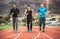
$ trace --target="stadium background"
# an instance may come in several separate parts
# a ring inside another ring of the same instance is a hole
[[[20,16],[18,22],[19,20],[19,26],[23,26],[24,25],[25,27],[26,23],[26,19],[24,15],[24,10],[25,10],[27,5],[30,4],[31,6],[31,8],[33,8],[35,12],[33,19],[33,24],[34,26],[38,26],[39,24],[39,17],[37,13],[37,9],[39,8],[41,3],[45,4],[44,5],[48,10],[49,11],[51,12],[47,15],[47,19],[46,24],[48,26],[60,26],[60,0],[0,0],[0,23],[1,27],[3,24],[4,26],[7,25],[7,26],[10,25],[11,27],[12,21],[12,20],[9,14],[10,13],[10,9],[11,9],[13,4],[16,4],[17,6],[20,10]]]

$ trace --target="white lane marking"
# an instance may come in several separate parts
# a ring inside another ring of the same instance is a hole
[[[20,37],[21,35],[25,30],[25,28],[24,28],[21,33],[20,33],[14,38],[17,39],[18,39],[19,35]]]
[[[40,32],[38,32],[35,28],[34,31],[35,31],[39,34],[37,35],[32,39],[35,39],[39,37],[40,36]]]
[[[7,30],[7,32],[5,29],[4,33],[0,33],[1,34],[5,34],[11,32],[13,32],[12,28],[11,30]],[[21,26],[21,28],[22,28],[22,27]],[[18,27],[18,29],[19,29],[19,28]],[[2,32],[3,32],[3,31],[2,30]]]
[[[53,39],[53,38],[43,33],[40,33],[46,37],[50,38],[48,39]]]
[[[39,33],[35,38],[32,39],[34,39],[38,38],[40,35],[41,34],[42,34],[47,37],[51,39],[53,39],[53,38],[43,33],[41,33],[36,30],[35,31]]]
[[[60,33],[60,32],[53,29],[54,31],[52,32],[55,32]],[[48,26],[45,28],[53,28],[49,26]],[[37,28],[39,27],[34,27]],[[50,29],[50,31],[51,31],[51,30]]]
[[[9,38],[10,37],[17,36],[17,32],[16,35],[13,35],[5,37],[3,38]],[[19,29],[24,29],[22,27]],[[14,33],[14,32],[13,31],[13,33]]]

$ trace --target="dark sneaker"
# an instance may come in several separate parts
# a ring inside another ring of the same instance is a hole
[[[41,32],[46,32],[44,30]]]
[[[41,31],[41,28],[40,29]]]

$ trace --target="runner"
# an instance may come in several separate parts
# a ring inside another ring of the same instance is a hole
[[[30,5],[28,5],[26,10],[25,11],[25,15],[27,18],[27,24],[28,32],[32,32],[32,17],[34,13],[33,9],[31,9]]]
[[[40,17],[40,31],[41,29],[42,24],[43,26],[42,32],[43,31],[44,33],[45,26],[46,16],[47,10],[44,6],[44,3],[43,5],[42,3],[40,8],[38,8],[38,13]]]
[[[10,15],[12,16],[13,24],[13,28],[14,32],[17,32],[18,28],[18,22],[19,10],[14,3],[12,10],[11,8]]]

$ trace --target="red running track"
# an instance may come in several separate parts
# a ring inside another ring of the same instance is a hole
[[[15,31],[14,33],[12,29],[8,30],[0,31],[0,39],[60,39],[60,28],[58,28],[46,27],[45,32],[40,31],[39,28],[40,27],[33,27],[33,29],[32,33],[30,33],[28,32],[26,27],[21,27],[17,30],[19,31],[15,33]]]

